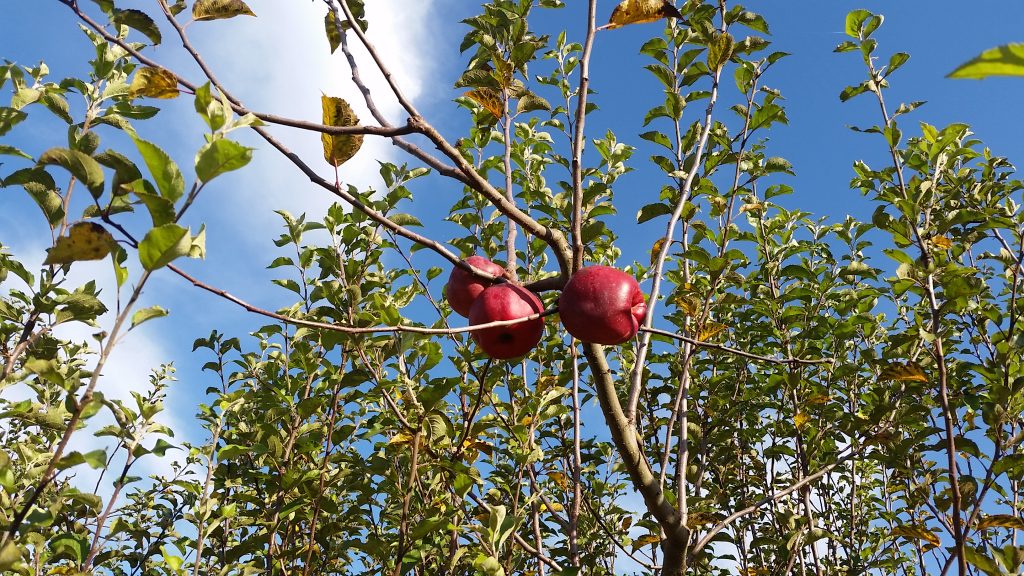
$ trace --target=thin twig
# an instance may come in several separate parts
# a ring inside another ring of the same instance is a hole
[[[778,358],[760,355],[739,349],[729,347],[722,344],[707,342],[683,335],[653,328],[641,327],[639,331],[671,338],[699,347],[716,350],[757,361],[767,363],[783,365],[801,364],[805,365],[828,364],[833,364],[836,359],[829,358],[815,359],[793,358]]]

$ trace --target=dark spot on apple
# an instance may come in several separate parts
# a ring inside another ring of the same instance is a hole
[[[513,342],[515,338],[511,333],[505,332],[498,335],[498,339],[501,343],[508,344]]]

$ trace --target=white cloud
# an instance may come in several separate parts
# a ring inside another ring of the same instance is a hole
[[[321,119],[320,94],[343,97],[352,104],[363,123],[375,123],[351,79],[350,69],[340,49],[331,55],[323,24],[327,8],[322,2],[282,2],[278,0],[250,1],[257,18],[239,18],[229,23],[197,23],[189,28],[189,34],[220,81],[252,110],[312,121]],[[245,141],[258,149],[252,164],[239,174],[224,177],[228,185],[206,195],[218,197],[217,205],[229,212],[221,224],[238,226],[242,230],[279,226],[274,208],[320,215],[336,197],[310,183],[288,160],[255,135]],[[437,58],[433,52],[432,0],[374,0],[367,3],[368,35],[408,99],[416,102],[429,86]],[[361,151],[340,169],[341,182],[363,188],[379,185],[378,162],[398,160],[399,151],[386,139],[366,136]],[[402,124],[407,116],[355,36],[350,34],[350,46],[358,59],[362,79],[373,92],[378,108],[393,123]],[[269,130],[327,180],[333,180],[333,169],[323,160],[320,134],[272,125]],[[262,234],[252,239],[265,241]]]

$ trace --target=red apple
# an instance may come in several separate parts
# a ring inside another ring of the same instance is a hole
[[[605,266],[596,265],[581,269],[572,276],[562,292],[559,302],[559,312],[562,323],[571,335],[584,342],[611,345],[620,344],[634,337],[643,323],[647,312],[645,297],[636,280],[631,276],[617,269]]]
[[[508,283],[503,283],[487,287],[477,298],[470,309],[469,320],[471,325],[475,325],[504,320],[512,320],[529,316],[544,311],[543,304],[537,295],[523,287]],[[545,321],[541,318],[514,324],[483,329],[472,332],[473,339],[484,352],[495,359],[509,359],[521,356],[529,352],[541,340]]]
[[[450,275],[446,290],[446,297],[453,310],[464,317],[468,317],[472,305],[476,298],[488,287],[496,283],[478,276],[458,267],[454,267]],[[474,267],[498,277],[505,277],[505,269],[484,257],[473,255],[464,261]]]

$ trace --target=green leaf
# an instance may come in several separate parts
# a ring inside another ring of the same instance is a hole
[[[15,567],[23,562],[23,552],[13,540],[9,540],[0,550],[0,572],[6,573],[13,571]]]
[[[638,224],[646,222],[656,217],[671,214],[672,212],[671,208],[667,205],[662,203],[654,203],[643,206],[637,214],[637,222]]]
[[[863,9],[858,9],[847,13],[845,24],[845,33],[851,37],[860,39],[864,22],[873,16],[874,16],[870,11]]]
[[[152,229],[148,232],[138,248],[140,261],[146,270],[156,270],[166,265],[180,257],[189,255],[192,248],[192,240],[189,230],[175,223],[169,223]]]
[[[104,175],[100,164],[93,158],[81,152],[64,148],[51,148],[42,154],[37,162],[41,165],[58,165],[66,169],[87,187],[94,198],[99,198],[103,191],[104,181]]]
[[[964,555],[966,560],[971,564],[976,567],[988,576],[1000,576],[1005,573],[999,568],[994,560],[980,551],[969,546],[964,548]]]
[[[957,68],[946,77],[952,78],[982,79],[994,76],[1024,76],[1024,43],[1011,43],[1005,45],[989,49]]]
[[[250,162],[253,149],[242,145],[236,142],[222,138],[218,138],[202,147],[196,157],[195,166],[197,177],[204,182],[208,182],[217,176],[224,173],[242,168]]]
[[[0,144],[0,155],[20,156],[20,157],[31,160],[32,156],[21,150],[12,146]]]
[[[727,33],[718,33],[711,42],[708,51],[708,67],[712,70],[717,70],[723,66],[728,62],[732,55],[735,42],[731,34]]]
[[[197,21],[203,21],[232,18],[241,15],[256,16],[243,0],[197,0],[193,6],[192,13],[193,19]]]
[[[531,92],[527,92],[518,100],[517,104],[516,113],[522,113],[540,110],[551,111],[551,106],[547,100]]]
[[[84,454],[78,451],[74,451],[64,456],[57,464],[57,468],[61,470],[83,464],[87,464],[94,469],[99,469],[106,465],[107,454],[105,449],[99,449]]]
[[[325,28],[332,55],[341,44],[341,35],[335,20],[334,14],[332,10],[328,9],[325,19]]]
[[[133,315],[131,322],[131,329],[149,320],[166,316],[170,313],[165,309],[159,306],[153,306],[148,308],[138,310]]]
[[[178,167],[165,151],[154,144],[138,138],[133,138],[137,147],[145,162],[156,184],[161,196],[174,203],[184,195],[184,179]]]
[[[152,45],[157,45],[161,43],[162,38],[161,33],[157,24],[149,15],[142,11],[134,9],[127,9],[123,10],[116,10],[110,20],[118,26],[126,26],[136,30],[143,34],[151,41]]]
[[[422,226],[421,221],[416,217],[410,214],[398,213],[389,215],[388,219],[400,226]]]

